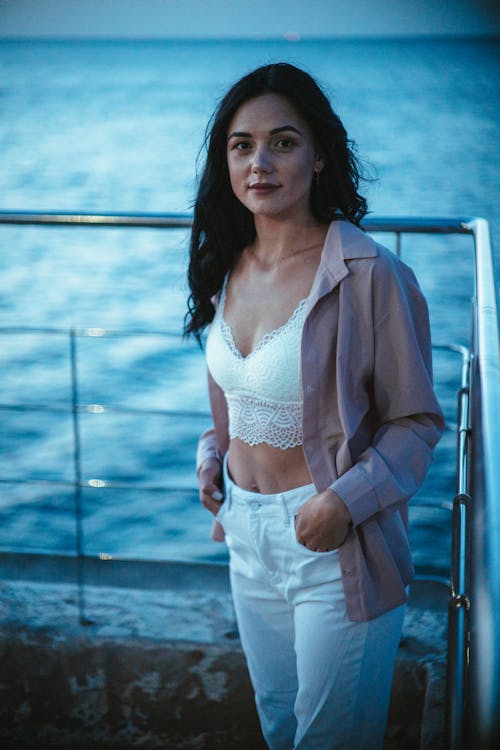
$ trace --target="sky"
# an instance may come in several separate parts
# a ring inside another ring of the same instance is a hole
[[[279,38],[348,37],[419,35],[479,35],[500,34],[500,5],[497,0],[0,0],[0,38]]]

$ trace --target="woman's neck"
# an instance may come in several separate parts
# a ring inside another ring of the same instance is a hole
[[[263,262],[267,265],[275,265],[287,260],[292,257],[309,249],[323,244],[328,227],[312,218],[300,221],[292,220],[287,221],[271,219],[267,217],[256,217],[255,221],[256,237],[254,242],[249,249],[254,258]]]

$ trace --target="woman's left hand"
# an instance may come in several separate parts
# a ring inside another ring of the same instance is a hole
[[[332,489],[328,488],[322,492],[312,497],[301,506],[296,517],[296,533],[297,541],[309,549],[318,552],[324,552],[336,549],[344,542],[352,525],[352,518],[347,508],[339,496]]]

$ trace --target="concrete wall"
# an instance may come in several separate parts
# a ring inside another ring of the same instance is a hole
[[[38,582],[11,579],[0,582],[0,746],[5,749],[85,748],[126,750],[133,747],[169,750],[264,750],[224,572],[212,581],[213,570],[204,578],[202,569],[193,581],[159,590],[90,585],[85,586],[85,615],[90,624],[80,625],[79,614],[82,604],[78,587],[70,583]],[[385,750],[439,749],[444,747],[444,689],[446,616],[441,609],[425,609],[417,605],[409,608],[397,664]]]

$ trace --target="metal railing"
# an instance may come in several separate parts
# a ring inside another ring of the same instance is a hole
[[[449,748],[453,750],[472,747],[487,750],[500,746],[499,722],[500,712],[500,358],[494,279],[488,225],[484,219],[404,218],[371,218],[364,221],[363,228],[370,233],[390,233],[396,236],[396,254],[401,255],[402,234],[466,234],[472,236],[474,243],[474,270],[473,329],[470,352],[462,347],[445,347],[462,354],[461,387],[459,391],[457,440],[457,491],[453,506],[451,579],[449,609],[448,696]],[[0,211],[0,224],[105,227],[182,228],[191,226],[191,216],[178,214],[132,214]],[[71,330],[70,335],[73,384],[72,411],[74,443],[75,504],[81,521],[81,507],[78,512],[78,497],[84,482],[79,464],[79,432],[78,415],[82,408],[78,401],[76,354],[77,331]],[[78,577],[82,581],[83,552],[81,542],[81,528],[77,529],[77,556],[80,561]],[[83,585],[80,616],[84,619]]]
[[[466,747],[490,750],[500,747],[500,346],[494,275],[488,224],[484,219],[474,219],[465,224],[475,239],[475,290],[471,352],[471,377],[469,426],[472,434],[469,485],[470,504],[469,555],[470,562],[469,583],[470,611],[468,615],[469,627],[467,692],[464,697],[465,710],[463,724],[464,740]]]

